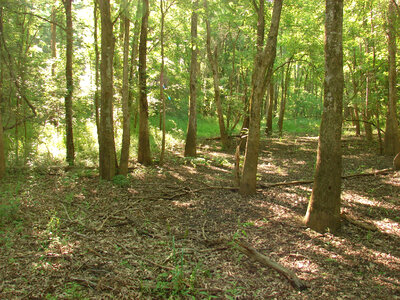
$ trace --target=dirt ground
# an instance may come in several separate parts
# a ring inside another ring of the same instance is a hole
[[[67,172],[58,168],[45,168],[22,172],[12,172],[1,184],[10,191],[1,193],[3,208],[8,199],[19,199],[18,210],[3,210],[4,217],[0,230],[0,299],[273,299],[400,299],[400,172],[391,172],[381,175],[348,178],[343,180],[342,211],[347,216],[369,226],[370,230],[344,220],[341,233],[337,235],[317,233],[306,228],[302,222],[311,193],[312,184],[286,185],[260,189],[254,197],[241,197],[233,188],[233,153],[220,153],[218,141],[209,141],[201,146],[199,158],[186,160],[180,153],[169,154],[166,165],[146,168],[135,164],[128,178],[116,177],[111,183],[99,180],[96,170],[77,169]],[[259,182],[265,184],[288,181],[312,179],[316,157],[317,138],[305,137],[270,138],[263,141],[258,176]],[[343,174],[348,175],[375,171],[391,167],[392,158],[378,155],[377,144],[367,142],[360,138],[347,138],[343,143]],[[286,278],[270,268],[262,266],[237,250],[231,241],[237,238],[245,239],[259,252],[293,271],[309,287],[301,292],[294,289]]]

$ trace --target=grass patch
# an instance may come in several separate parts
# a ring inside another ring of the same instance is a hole
[[[319,131],[321,119],[318,119],[299,118],[297,119],[284,120],[283,125],[283,132],[297,135],[319,136]]]

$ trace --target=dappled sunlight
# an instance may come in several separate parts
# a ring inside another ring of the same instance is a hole
[[[373,222],[378,229],[382,232],[384,232],[391,235],[395,235],[399,237],[400,237],[400,223],[398,222],[396,222],[388,218],[386,218],[382,220],[377,220],[373,221]]]
[[[194,167],[186,165],[184,165],[183,164],[182,169],[185,171],[189,174],[193,175],[198,173],[198,170]]]

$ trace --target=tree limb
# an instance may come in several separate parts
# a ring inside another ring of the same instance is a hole
[[[235,248],[244,254],[263,265],[272,268],[287,278],[292,286],[297,290],[300,291],[304,290],[308,288],[306,284],[299,279],[294,272],[288,269],[264,255],[260,253],[247,242],[243,240],[234,241]]]

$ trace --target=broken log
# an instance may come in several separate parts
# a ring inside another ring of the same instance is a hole
[[[234,243],[239,251],[251,258],[255,260],[264,266],[272,268],[287,278],[291,284],[295,289],[300,291],[304,290],[308,288],[306,284],[299,279],[294,272],[288,269],[264,255],[260,253],[255,249],[247,242],[243,240],[236,240]]]

